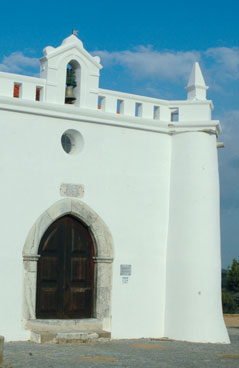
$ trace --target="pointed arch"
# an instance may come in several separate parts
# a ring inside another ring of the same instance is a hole
[[[23,250],[24,277],[23,294],[23,318],[25,322],[25,327],[33,330],[32,321],[36,320],[36,291],[37,269],[37,262],[39,258],[38,251],[40,242],[46,231],[52,223],[62,216],[69,214],[77,218],[87,225],[94,241],[95,253],[94,261],[96,270],[95,275],[96,294],[95,295],[95,313],[96,319],[102,322],[106,326],[110,329],[111,313],[112,275],[112,264],[114,256],[113,247],[113,242],[111,234],[107,226],[97,213],[84,203],[75,199],[66,198],[56,202],[41,215],[34,224],[28,234]],[[61,327],[70,329],[66,322]]]

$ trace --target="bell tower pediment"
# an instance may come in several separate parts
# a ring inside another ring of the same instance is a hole
[[[59,59],[57,58],[62,55],[72,51],[82,56],[87,59],[88,62],[93,64],[96,68],[101,69],[102,67],[99,56],[93,56],[89,53],[85,49],[81,40],[74,35],[73,34],[68,37],[64,39],[61,45],[56,48],[49,46],[45,47],[43,51],[44,56],[41,60],[47,59],[49,60],[53,58]]]
[[[74,91],[76,95],[74,105],[88,107],[96,106],[97,103],[95,95],[99,87],[99,83],[100,69],[102,69],[102,65],[100,63],[100,58],[97,56],[93,56],[83,47],[83,42],[73,34],[64,39],[60,46],[55,48],[51,46],[47,46],[43,51],[44,56],[40,60],[41,67],[40,68],[40,76],[45,79],[48,85],[47,92],[48,96],[47,100],[61,104],[65,103],[65,94],[67,74],[67,67],[70,65],[74,70],[75,78],[77,82],[77,86],[75,86]]]

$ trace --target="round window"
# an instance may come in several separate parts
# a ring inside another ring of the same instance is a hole
[[[79,152],[83,149],[84,141],[82,136],[81,133],[75,130],[68,130],[64,132],[61,137],[61,144],[64,151],[68,154],[74,154]]]
[[[74,144],[72,141],[71,137],[65,133],[64,133],[61,138],[61,143],[63,148],[66,153],[70,153],[72,151]]]

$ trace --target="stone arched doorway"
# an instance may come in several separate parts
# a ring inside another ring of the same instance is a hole
[[[34,330],[37,323],[39,325],[40,320],[36,314],[37,276],[38,261],[40,257],[39,250],[40,243],[49,227],[56,221],[64,216],[70,216],[84,224],[87,228],[91,236],[94,248],[94,254],[93,258],[94,266],[94,285],[95,285],[93,309],[91,316],[102,323],[105,329],[110,330],[111,326],[111,309],[112,277],[113,247],[112,237],[107,226],[95,212],[84,203],[78,200],[68,198],[59,201],[54,204],[40,216],[31,229],[26,240],[23,251],[24,274],[23,313],[23,317],[26,329]],[[66,319],[62,320],[49,317],[48,324],[57,325],[62,328],[69,329]],[[74,327],[77,328],[77,323],[83,322],[75,316],[74,323]]]

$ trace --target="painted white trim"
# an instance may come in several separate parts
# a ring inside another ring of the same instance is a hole
[[[9,97],[0,97],[0,110],[13,111],[25,114],[29,114],[42,116],[46,116],[50,118],[65,119],[73,121],[80,121],[85,123],[89,123],[112,126],[122,128],[140,130],[168,134],[172,134],[169,125],[174,127],[175,130],[184,132],[186,128],[195,131],[204,128],[213,128],[218,135],[222,131],[218,120],[179,122],[173,123],[166,121],[137,117],[137,118],[128,116],[121,114],[115,114],[98,110],[91,110],[84,108],[80,108],[65,105],[61,106],[56,104],[36,101],[29,101],[18,99],[13,99]]]

